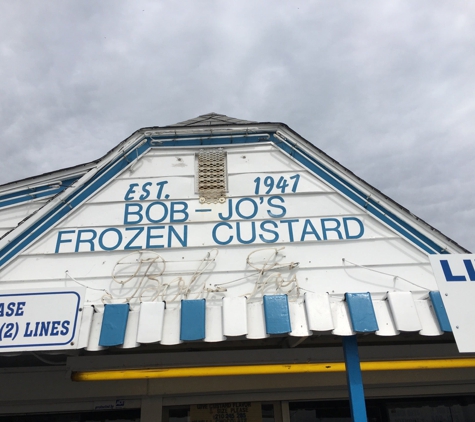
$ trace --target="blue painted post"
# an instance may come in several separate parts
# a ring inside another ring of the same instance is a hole
[[[356,335],[352,336],[346,336],[342,337],[343,341],[343,346],[346,369],[347,382],[349,393],[351,413],[353,422],[367,422],[367,417],[365,401],[360,364],[357,341]]]

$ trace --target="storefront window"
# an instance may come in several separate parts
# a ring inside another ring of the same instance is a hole
[[[274,422],[274,405],[270,403],[252,402],[235,402],[231,403],[203,404],[187,406],[164,408],[163,418],[163,422]]]
[[[401,401],[399,400],[388,403],[387,408],[389,422],[406,422],[410,421],[425,422],[430,422],[434,421],[441,422],[466,422],[475,421],[475,397],[461,397],[459,398],[448,398],[429,400],[424,399]]]
[[[475,422],[475,397],[466,396],[464,397],[439,397],[433,398],[383,399],[366,401],[368,418],[368,422]],[[349,401],[313,401],[309,402],[289,402],[290,422],[351,422]]]
[[[293,402],[289,403],[290,417],[290,422],[351,422],[351,413],[348,401],[343,402],[339,401],[328,401],[324,402]],[[371,406],[367,406],[368,422],[381,422],[385,419],[381,419],[380,409]]]

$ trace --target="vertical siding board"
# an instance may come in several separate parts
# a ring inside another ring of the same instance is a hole
[[[371,296],[369,292],[367,293],[346,293],[345,296],[348,307],[353,329],[355,332],[364,333],[376,332],[379,329],[375,314]]]
[[[205,299],[200,299],[196,300],[182,300],[181,305],[180,337],[180,340],[185,341],[192,341],[203,340],[205,337],[206,317],[205,319],[206,311],[206,303]]]
[[[159,342],[162,338],[163,324],[165,308],[165,302],[162,301],[158,302],[145,302],[141,303],[137,338],[138,343],[150,343]]]
[[[287,295],[264,295],[263,302],[264,300],[264,306],[266,329],[267,334],[285,334],[291,331],[289,308]]]
[[[308,326],[310,330],[318,332],[324,332],[333,330],[335,328],[332,316],[330,301],[328,293],[313,293],[305,292],[305,307],[307,316]]]
[[[125,338],[125,334],[129,311],[129,304],[105,304],[104,313],[99,341],[99,346],[115,346],[122,345]]]

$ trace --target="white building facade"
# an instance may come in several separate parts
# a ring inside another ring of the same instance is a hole
[[[0,355],[1,365],[0,420],[56,420],[60,421],[119,420],[186,422],[222,421],[291,422],[363,420],[359,409],[351,407],[351,359],[343,353],[360,353],[367,417],[370,421],[467,421],[475,419],[475,359],[458,351],[429,256],[438,256],[444,275],[451,271],[445,256],[469,253],[319,150],[284,124],[250,122],[212,113],[174,125],[140,129],[96,162],[0,186],[0,279],[2,286],[0,309]]]

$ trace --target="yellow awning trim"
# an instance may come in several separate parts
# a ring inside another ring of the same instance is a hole
[[[170,378],[199,377],[228,376],[255,375],[288,374],[345,372],[345,362],[334,362],[332,363],[308,363],[286,364],[248,365],[225,366],[170,368],[156,368],[86,371],[72,372],[72,381],[101,381]],[[381,361],[371,361],[361,362],[361,371],[387,371],[468,368],[475,367],[475,358],[455,359],[415,360]]]

